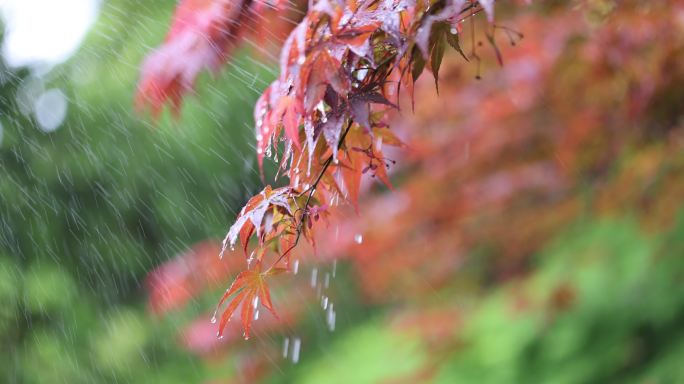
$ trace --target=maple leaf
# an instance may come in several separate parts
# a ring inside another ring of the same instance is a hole
[[[341,64],[338,60],[325,51],[319,51],[315,56],[302,70],[301,74],[302,80],[302,88],[299,92],[304,95],[304,101],[305,109],[308,113],[315,108],[318,103],[322,100],[325,94],[328,84],[339,94],[344,96],[348,91],[350,86],[350,82],[347,76],[340,68]]]
[[[232,296],[232,298],[222,313],[218,328],[217,337],[222,338],[226,326],[235,311],[241,304],[241,320],[244,332],[245,339],[249,338],[252,323],[254,319],[254,313],[260,302],[274,317],[279,318],[273,306],[268,285],[266,283],[266,277],[272,275],[283,272],[283,269],[273,269],[261,272],[261,263],[257,263],[254,269],[241,272],[226,291],[223,295],[218,304],[212,321],[215,321],[216,315],[226,301]]]
[[[294,213],[291,204],[293,203],[294,191],[289,187],[284,187],[273,190],[269,185],[264,190],[249,200],[238,216],[235,223],[231,227],[223,241],[222,254],[228,246],[233,247],[239,238],[243,246],[246,254],[248,241],[251,235],[255,232],[259,239],[260,243],[264,243],[261,235],[272,231],[274,227],[278,225],[288,217],[293,217]],[[273,208],[282,214],[282,218],[276,221],[272,220],[266,226],[264,219],[268,210]]]

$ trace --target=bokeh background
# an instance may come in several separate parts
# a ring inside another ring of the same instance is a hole
[[[297,273],[279,277],[273,293],[280,322],[263,311],[250,341],[245,341],[237,324],[219,341],[210,317],[219,296],[245,264],[239,252],[218,259],[219,242],[246,200],[264,186],[256,169],[252,108],[261,90],[277,75],[271,56],[247,43],[219,75],[204,74],[177,120],[164,113],[158,121],[134,111],[132,100],[142,60],[165,36],[176,2],[118,0],[53,2],[29,2],[0,2],[5,26],[0,79],[0,382],[15,383],[245,383],[586,383],[591,382],[684,383],[684,19],[684,7],[677,1],[654,2],[594,0],[497,7],[499,22],[525,35],[511,46],[505,33],[497,34],[505,63],[499,67],[492,51],[482,47],[482,80],[475,80],[476,68],[455,54],[445,58],[438,97],[430,77],[417,83],[415,111],[408,100],[393,127],[410,146],[389,156],[399,161],[392,174],[393,192],[369,182],[358,216],[352,211],[330,224],[315,255],[305,247],[299,250]]]

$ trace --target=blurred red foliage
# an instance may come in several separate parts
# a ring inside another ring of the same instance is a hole
[[[191,92],[197,78],[201,71],[208,70],[216,72],[228,61],[240,42],[251,38],[253,46],[263,50],[270,45],[282,42],[290,28],[292,21],[296,21],[299,14],[297,4],[286,0],[278,0],[269,2],[248,0],[182,0],[176,8],[170,29],[163,44],[145,60],[141,73],[141,79],[135,99],[136,106],[140,109],[149,107],[155,116],[159,115],[164,105],[169,101],[175,114],[179,113],[183,96]]]

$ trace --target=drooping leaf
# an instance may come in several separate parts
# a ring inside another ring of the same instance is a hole
[[[445,31],[440,28],[436,34],[434,43],[431,48],[430,63],[431,70],[433,74],[437,91],[439,91],[439,71],[443,58],[445,50]]]
[[[411,73],[413,82],[415,83],[422,73],[424,69],[426,62],[422,54],[418,50],[414,50],[412,58],[413,58],[412,63],[412,69]]]
[[[271,300],[269,288],[266,282],[266,276],[273,274],[269,272],[261,272],[261,263],[257,263],[254,269],[245,271],[239,274],[231,286],[222,297],[217,307],[217,312],[230,296],[234,295],[222,314],[217,336],[222,337],[226,326],[231,317],[240,305],[242,306],[241,313],[241,320],[245,339],[249,338],[252,324],[254,320],[254,313],[259,303],[262,305],[277,318],[278,317]]]
[[[451,33],[451,30],[450,32],[446,34],[446,37],[447,41],[451,47],[457,51],[466,61],[470,61],[469,60],[467,56],[462,49],[460,45],[460,40],[459,33]]]

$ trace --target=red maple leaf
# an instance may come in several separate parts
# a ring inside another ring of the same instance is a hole
[[[217,336],[222,338],[225,327],[233,314],[241,303],[241,320],[244,331],[244,335],[245,339],[249,339],[251,326],[254,319],[254,313],[260,303],[277,318],[279,318],[273,307],[270,295],[270,291],[265,279],[268,276],[285,271],[279,268],[270,269],[261,273],[261,264],[257,263],[254,269],[241,272],[236,278],[230,287],[224,294],[218,304],[216,313],[231,296],[233,297],[222,313]]]

